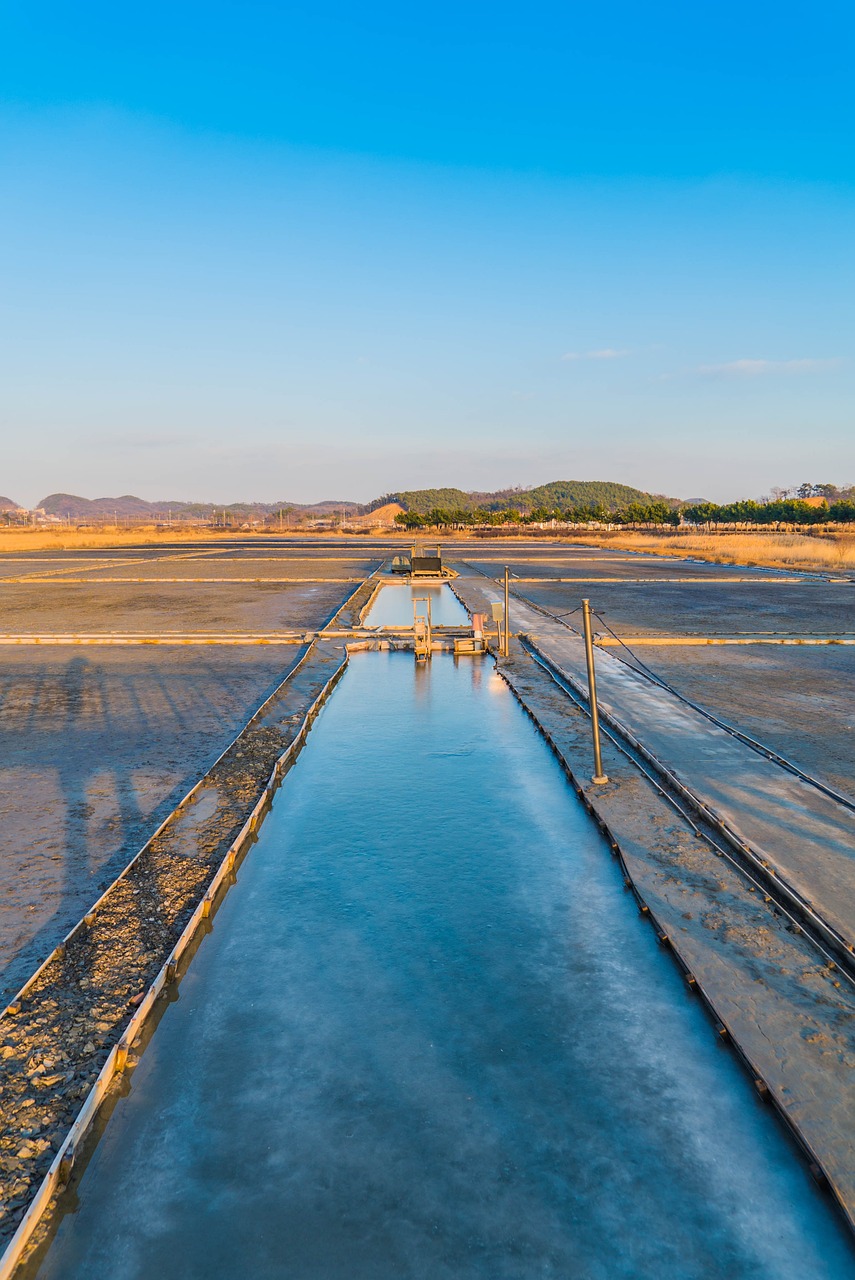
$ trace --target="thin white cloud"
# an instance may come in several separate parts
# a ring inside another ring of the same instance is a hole
[[[584,352],[567,352],[562,356],[562,360],[569,362],[595,360],[607,360],[623,358],[631,354],[631,350],[625,349],[606,348]]]
[[[840,367],[843,362],[840,358],[804,358],[784,360],[750,359],[740,359],[725,363],[699,366],[696,371],[702,375],[710,377],[720,377],[751,378],[779,374],[800,374],[819,373]]]

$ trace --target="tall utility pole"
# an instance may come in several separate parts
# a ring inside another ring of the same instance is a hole
[[[602,766],[596,685],[590,602],[585,598],[582,602],[582,611],[588,681],[589,701],[592,725],[594,761],[594,774],[591,781],[596,784],[603,784],[609,781],[608,777],[604,774]]]
[[[503,643],[503,657],[509,657],[509,568],[505,565],[504,574],[504,620]]]

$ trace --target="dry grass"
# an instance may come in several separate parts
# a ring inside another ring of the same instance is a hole
[[[757,532],[750,534],[735,533],[658,535],[627,532],[586,535],[571,539],[601,546],[648,552],[677,557],[691,556],[721,564],[737,564],[806,570],[845,571],[855,570],[855,534],[807,535]]]
[[[53,550],[123,547],[152,544],[221,539],[223,535],[202,527],[184,530],[177,528],[162,530],[150,525],[132,529],[93,529],[79,530],[64,528],[16,528],[0,529],[0,555],[5,551]]]
[[[0,556],[5,552],[66,550],[71,549],[105,549],[134,546],[207,542],[214,544],[235,538],[275,537],[279,530],[269,528],[261,528],[251,531],[234,528],[216,530],[203,526],[159,528],[152,525],[128,529],[76,529],[43,527],[28,528],[20,527],[0,528]],[[285,534],[290,538],[301,535],[314,539],[320,538],[339,543],[346,535],[339,530],[289,529]],[[412,535],[395,527],[382,529],[383,537],[397,538],[406,543],[413,541]],[[432,535],[429,541],[436,541],[436,535]],[[359,532],[371,532],[366,528]]]

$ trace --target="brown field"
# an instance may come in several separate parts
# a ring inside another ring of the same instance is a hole
[[[569,541],[678,557],[695,556],[715,563],[751,565],[805,570],[846,571],[855,569],[855,534],[822,534],[812,535],[775,533],[771,532],[702,534],[677,533],[669,535],[626,532],[622,533],[597,533],[572,536]]]
[[[36,528],[0,528],[0,557],[4,552],[55,551],[158,545],[166,545],[204,542],[213,544],[257,538],[269,540],[280,536],[278,530],[269,527],[250,530],[237,528],[213,529],[206,526],[174,526],[167,528],[150,525],[117,530],[113,527],[100,529]],[[284,537],[290,540],[300,536],[310,540],[321,538],[339,542],[346,534],[339,530],[293,529],[286,530]],[[396,527],[381,525],[384,539],[391,535],[394,539],[398,531]],[[368,517],[362,517],[352,523],[365,525],[361,532],[370,533],[375,526],[363,524]],[[410,533],[400,533],[401,538],[412,539]]]
[[[42,551],[76,549],[121,547],[165,543],[211,541],[221,540],[224,532],[196,526],[164,529],[153,526],[142,526],[131,529],[110,529],[26,528],[0,529],[0,552]]]
[[[690,556],[720,564],[738,564],[788,569],[850,572],[855,570],[855,533],[787,534],[774,532],[694,534],[587,531],[558,537],[560,541],[678,557]],[[199,526],[162,528],[151,525],[125,529],[0,529],[0,556],[7,552],[84,550],[197,543],[223,543],[235,539],[276,538],[277,530],[263,529],[252,531],[235,529],[217,530]],[[393,526],[383,529],[384,540],[421,541],[469,541],[473,534],[468,530],[406,532]],[[286,536],[290,541],[296,536],[341,542],[341,531],[291,529]],[[526,542],[525,535],[515,534],[515,545]]]

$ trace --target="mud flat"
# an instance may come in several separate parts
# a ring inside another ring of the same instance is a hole
[[[302,650],[295,646],[196,649],[158,648],[27,648],[3,648],[0,681],[0,819],[4,852],[0,861],[0,963],[6,1000],[139,849],[147,838],[211,765],[299,659]]]
[[[322,627],[354,592],[374,560],[357,554],[309,563],[310,552],[275,551],[277,577],[297,576],[295,582],[91,584],[78,581],[81,572],[174,574],[206,572],[223,554],[223,548],[173,551],[134,548],[64,554],[4,556],[0,576],[11,566],[31,581],[0,582],[1,632],[40,636],[86,632],[90,643],[78,648],[29,643],[3,646],[0,680],[0,818],[4,838],[0,872],[0,987],[9,997],[209,767],[304,652],[297,645],[177,648],[145,643],[119,649],[96,642],[127,630],[152,639],[175,632],[234,632],[254,627],[268,633],[311,631]],[[334,574],[335,581],[303,583],[301,576],[318,572]]]
[[[636,650],[646,665],[688,697],[834,787],[855,799],[855,646],[753,646],[736,651],[731,647],[690,648],[659,646]]]
[[[325,623],[357,583],[350,581],[292,585],[277,583],[168,583],[153,581],[142,583],[67,583],[6,584],[0,591],[4,633],[44,634],[146,632],[154,636],[170,632],[274,632],[282,630],[318,628]]]

